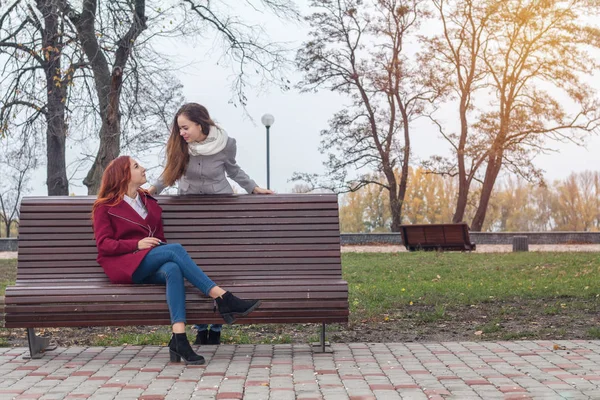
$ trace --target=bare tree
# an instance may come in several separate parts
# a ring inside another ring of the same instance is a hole
[[[436,98],[436,94],[426,82],[435,76],[421,74],[417,65],[410,62],[405,49],[407,38],[416,31],[424,15],[423,0],[383,0],[364,2],[356,0],[332,1],[312,1],[311,5],[319,10],[307,18],[312,28],[311,38],[297,54],[297,63],[306,76],[299,86],[304,92],[324,88],[349,96],[352,104],[332,116],[329,128],[321,132],[322,141],[320,151],[329,157],[325,164],[327,172],[322,176],[295,173],[293,179],[306,181],[315,187],[325,187],[338,192],[356,191],[369,184],[379,185],[387,191],[392,215],[391,230],[398,231],[402,219],[401,214],[408,178],[410,155],[410,127],[413,120],[423,115],[425,106]],[[374,180],[372,170],[355,178],[348,178],[348,171],[369,168],[384,175],[386,180]],[[399,178],[394,174],[395,168],[401,171]]]
[[[76,2],[64,0],[15,0],[7,5],[0,4],[0,54],[8,56],[0,84],[5,88],[0,108],[0,127],[5,131],[17,124],[30,126],[41,117],[45,117],[48,142],[47,160],[49,194],[68,194],[68,182],[65,152],[67,136],[74,142],[80,141],[85,147],[94,146],[89,134],[99,132],[100,147],[84,155],[84,162],[77,162],[81,166],[94,160],[85,181],[89,193],[95,193],[105,166],[118,155],[122,146],[130,149],[161,145],[167,130],[164,123],[183,101],[181,86],[170,73],[172,67],[152,45],[156,38],[164,36],[193,38],[217,31],[223,39],[222,63],[239,64],[234,84],[236,103],[246,104],[245,92],[252,83],[250,78],[259,75],[263,84],[276,78],[280,87],[287,88],[289,82],[281,74],[286,60],[284,48],[266,40],[262,27],[245,23],[234,15],[239,9],[224,9],[225,0],[210,2],[181,1],[149,2],[142,0],[122,0],[99,3],[95,0]],[[294,4],[288,0],[247,1],[250,7],[261,7],[281,17],[298,18]]]
[[[20,135],[17,139],[7,136],[0,143],[0,165],[2,172],[2,178],[0,181],[0,220],[3,224],[5,229],[5,236],[9,238],[12,226],[19,223],[19,210],[21,199],[29,190],[30,173],[37,167],[37,153],[39,149],[36,145],[34,138],[30,136],[25,137],[22,141]]]
[[[77,32],[79,41],[89,63],[93,74],[99,110],[102,122],[99,135],[100,141],[99,149],[93,164],[84,181],[89,194],[95,194],[99,188],[101,177],[107,165],[120,154],[121,125],[121,116],[120,107],[124,73],[135,43],[142,32],[146,27],[146,0],[138,0],[108,5],[114,20],[119,22],[111,25],[116,30],[113,43],[101,43],[101,38],[106,32],[96,31],[96,20],[98,16],[98,7],[97,0],[84,0],[81,11],[75,9],[65,0],[59,0],[62,10],[73,24]]]
[[[252,10],[262,13],[269,13],[281,19],[293,22],[300,20],[300,14],[294,2],[290,0],[247,0],[243,2],[222,0],[213,1],[197,0],[182,0],[185,10],[183,16],[187,20],[186,36],[195,37],[206,31],[212,33],[219,43],[220,55],[218,63],[230,66],[233,70],[234,78],[231,83],[231,87],[234,97],[232,101],[234,105],[246,106],[248,101],[246,94],[248,87],[276,86],[284,90],[289,90],[290,80],[285,76],[290,65],[288,56],[289,50],[281,44],[273,41],[269,38],[263,26],[251,23],[240,17],[244,6]]]
[[[311,192],[311,188],[309,185],[302,183],[298,183],[294,185],[291,190],[291,193],[300,194],[309,193]]]
[[[433,37],[421,37],[426,49],[422,56],[427,65],[443,75],[450,84],[453,97],[458,100],[458,118],[460,122],[459,133],[448,133],[441,123],[432,117],[444,139],[448,141],[453,152],[453,161],[438,156],[423,164],[434,172],[457,177],[458,185],[457,201],[452,221],[456,223],[464,220],[470,187],[479,169],[485,160],[485,151],[482,147],[483,143],[469,136],[470,122],[473,113],[476,109],[473,101],[476,93],[486,85],[487,70],[481,57],[489,41],[489,33],[486,29],[497,6],[497,0],[433,0],[432,3],[442,28],[442,33]]]
[[[600,30],[591,24],[599,15],[600,7],[598,3],[575,0],[563,1],[531,0],[504,0],[498,2],[498,7],[487,29],[495,45],[486,47],[482,56],[491,77],[492,93],[495,97],[490,110],[483,113],[475,127],[480,138],[487,142],[485,173],[478,205],[471,227],[475,231],[481,230],[485,219],[487,208],[498,174],[503,166],[527,178],[538,177],[542,174],[531,162],[534,155],[544,150],[546,139],[566,141],[577,141],[582,135],[597,130],[599,120],[598,110],[600,105],[596,95],[587,82],[598,67],[598,61],[590,55],[589,48],[600,47]]]
[[[163,142],[168,129],[140,134],[127,135],[121,121],[121,106],[126,105],[130,127],[148,125],[148,119],[156,119],[148,111],[153,110],[160,120],[175,113],[176,101],[182,102],[181,86],[164,72],[170,68],[162,55],[150,45],[154,38],[165,36],[184,38],[191,38],[206,34],[206,28],[222,39],[221,45],[225,61],[236,68],[236,74],[232,84],[236,104],[247,105],[246,91],[249,84],[249,75],[258,75],[262,83],[273,81],[285,90],[289,82],[281,74],[287,61],[285,49],[265,39],[262,27],[250,25],[235,16],[236,10],[228,9],[224,0],[212,2],[190,0],[168,3],[131,0],[107,3],[106,8],[98,7],[97,0],[84,0],[82,11],[77,13],[67,0],[63,0],[62,5],[76,28],[83,48],[92,69],[98,101],[98,109],[102,122],[100,129],[100,146],[92,166],[84,182],[90,194],[96,193],[105,167],[119,154],[122,139],[128,145],[152,142],[153,147]],[[293,2],[286,0],[270,0],[256,3],[263,3],[265,8],[279,16],[290,18],[298,17]],[[149,100],[148,96],[156,96],[160,99],[168,98],[168,102]],[[125,102],[120,101],[124,90],[129,92]],[[248,2],[251,7],[258,7],[253,0]],[[146,85],[157,89],[147,91]],[[169,27],[160,26],[167,20]],[[253,74],[248,73],[248,69],[257,72]]]
[[[38,0],[34,2],[22,0],[15,0],[9,3],[0,4],[0,56],[6,57],[7,62],[4,64],[0,84],[3,88],[0,100],[0,130],[4,134],[10,130],[18,130],[25,129],[24,134],[32,133],[34,125],[41,117],[45,122],[47,155],[46,159],[48,195],[65,195],[69,193],[66,169],[65,146],[67,134],[67,121],[68,112],[66,104],[73,80],[81,68],[86,67],[76,47],[72,45],[74,37],[64,21],[64,17],[56,0]]]

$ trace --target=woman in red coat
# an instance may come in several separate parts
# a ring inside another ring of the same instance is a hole
[[[185,328],[186,316],[184,278],[205,294],[216,300],[218,309],[225,322],[232,324],[237,317],[246,316],[260,305],[260,300],[243,300],[217,286],[194,262],[183,247],[179,244],[166,244],[161,216],[162,210],[157,201],[140,187],[146,182],[145,169],[129,156],[121,156],[111,162],[104,172],[98,198],[94,204],[92,214],[95,237],[98,250],[97,260],[109,278],[114,283],[161,284],[166,285],[166,295],[172,323],[173,335],[169,344],[171,361],[178,362],[183,358],[187,364],[204,364],[204,358],[193,351],[186,337]]]

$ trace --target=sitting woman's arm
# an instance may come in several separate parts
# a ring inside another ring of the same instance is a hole
[[[152,195],[158,195],[166,188],[161,175],[158,179],[151,183],[151,185],[148,189],[149,194]]]
[[[108,206],[100,206],[95,210],[93,223],[96,242],[99,254],[103,256],[116,256],[134,252],[138,250],[138,240],[134,239],[120,240],[114,237],[114,233],[108,213]]]

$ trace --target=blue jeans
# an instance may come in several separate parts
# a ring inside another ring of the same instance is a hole
[[[154,248],[149,251],[133,274],[132,281],[137,284],[159,284],[166,285],[166,296],[172,325],[179,322],[186,322],[184,277],[194,286],[206,295],[217,285],[196,265],[187,252],[180,244],[166,244]]]
[[[193,328],[197,330],[199,332],[204,331],[208,329],[208,324],[195,324]],[[222,328],[222,324],[211,324],[210,330],[217,332],[221,332]]]

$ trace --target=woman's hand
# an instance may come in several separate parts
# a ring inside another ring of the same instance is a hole
[[[258,187],[255,187],[252,193],[255,194],[274,194],[275,192],[269,189],[265,189],[257,186]]]
[[[155,246],[159,245],[160,241],[158,238],[152,237],[146,237],[138,242],[138,250],[142,250],[155,247]]]

